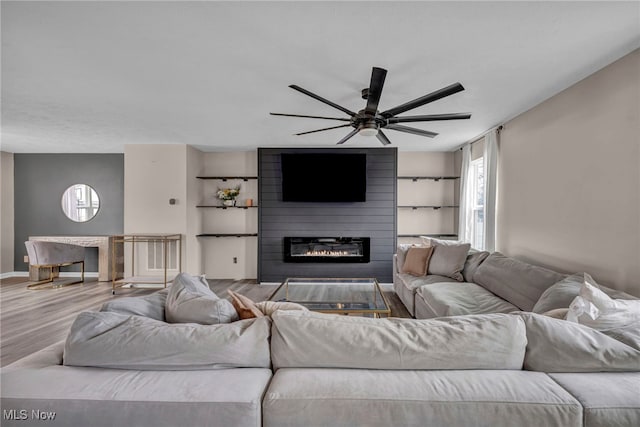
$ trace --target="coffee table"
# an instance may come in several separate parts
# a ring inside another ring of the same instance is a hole
[[[373,317],[390,316],[391,311],[388,303],[382,292],[378,281],[374,278],[287,278],[270,297],[269,301],[281,301],[294,302],[302,305],[313,311],[336,314],[369,316]]]

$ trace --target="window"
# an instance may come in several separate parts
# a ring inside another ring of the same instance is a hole
[[[476,249],[480,250],[484,250],[484,216],[485,194],[484,163],[484,159],[481,157],[472,161],[469,175],[472,194],[472,202],[470,209],[472,217],[471,224],[471,246]]]

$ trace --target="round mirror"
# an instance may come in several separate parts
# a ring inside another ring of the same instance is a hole
[[[91,220],[98,212],[100,205],[99,197],[96,192],[91,186],[84,184],[75,184],[66,189],[61,200],[62,209],[66,216],[73,221],[78,222],[85,222]]]

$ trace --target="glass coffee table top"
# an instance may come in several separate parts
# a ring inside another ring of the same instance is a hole
[[[287,278],[271,296],[268,300],[294,302],[302,305],[313,311],[317,311],[327,313],[381,316],[390,316],[390,310],[389,305],[382,292],[379,284],[375,278]]]

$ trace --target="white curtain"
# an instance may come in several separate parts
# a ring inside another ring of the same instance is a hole
[[[460,189],[459,212],[458,235],[458,239],[462,242],[471,242],[472,225],[473,215],[471,210],[473,205],[472,183],[470,182],[471,146],[469,143],[462,147],[462,161],[460,175]]]
[[[496,231],[497,190],[497,172],[498,150],[498,131],[495,129],[486,134],[484,144],[484,165],[485,187],[484,220],[484,239],[485,241],[484,250],[491,252],[495,251]]]

